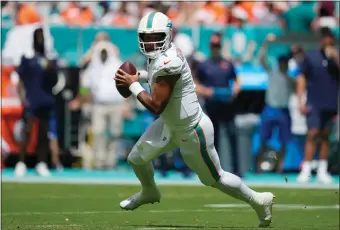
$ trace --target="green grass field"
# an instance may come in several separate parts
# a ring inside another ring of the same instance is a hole
[[[160,204],[146,205],[133,212],[122,211],[119,207],[119,202],[123,199],[138,191],[140,187],[134,186],[102,185],[73,185],[51,184],[28,184],[2,183],[2,229],[21,229],[25,230],[36,229],[91,229],[95,230],[108,229],[231,229],[256,229],[258,224],[255,212],[246,206],[241,205],[234,207],[241,203],[211,188],[203,187],[193,187],[161,186],[163,196]],[[339,226],[339,202],[338,190],[286,189],[267,189],[256,189],[262,191],[272,191],[276,196],[273,221],[270,229],[278,229],[287,230],[296,229],[303,230],[307,229],[338,230]],[[222,204],[229,205],[229,207],[211,207],[211,205]]]

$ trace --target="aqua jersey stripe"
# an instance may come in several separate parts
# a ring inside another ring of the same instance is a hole
[[[150,13],[150,15],[148,17],[147,24],[147,28],[150,29],[152,28],[153,19],[155,14],[157,13],[155,12],[154,12]]]
[[[216,168],[209,155],[207,151],[207,145],[203,130],[202,129],[199,125],[195,129],[196,132],[199,139],[199,141],[201,152],[202,157],[210,172],[215,181],[219,181],[220,177],[220,176]]]

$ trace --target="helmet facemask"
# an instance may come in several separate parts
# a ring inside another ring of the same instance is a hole
[[[146,33],[140,32],[139,31],[138,36],[139,45],[141,52],[148,56],[149,58],[154,59],[161,55],[164,52],[168,49],[171,40],[171,36],[170,33],[161,32],[153,33]]]

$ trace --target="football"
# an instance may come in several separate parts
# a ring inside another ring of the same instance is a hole
[[[133,75],[137,73],[137,71],[134,65],[130,62],[126,61],[118,68],[121,69],[127,73]],[[116,87],[118,91],[124,98],[128,98],[132,94],[129,89],[128,87],[122,86],[117,86],[116,84]]]

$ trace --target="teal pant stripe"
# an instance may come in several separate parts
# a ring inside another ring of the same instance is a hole
[[[217,181],[220,179],[220,176],[216,168],[209,155],[207,151],[207,145],[203,130],[202,129],[199,125],[195,129],[196,132],[199,139],[201,152],[202,157],[210,172],[214,179]]]

